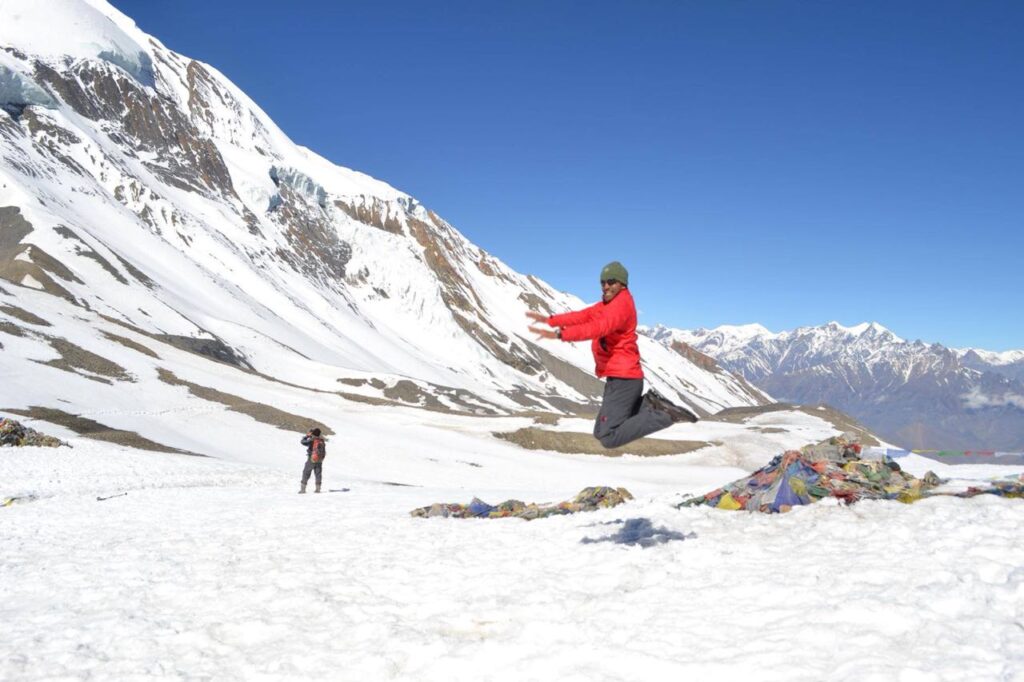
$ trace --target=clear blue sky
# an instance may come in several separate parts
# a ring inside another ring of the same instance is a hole
[[[598,300],[598,269],[612,258],[627,264],[643,322],[688,328],[758,322],[776,331],[802,325],[878,321],[905,338],[1000,350],[1024,346],[1024,2],[704,0],[609,2],[462,1],[357,2],[232,0],[112,0],[115,5],[172,49],[216,66],[261,105],[292,139],[347,167],[365,172],[419,198],[480,246],[515,267],[589,300]]]

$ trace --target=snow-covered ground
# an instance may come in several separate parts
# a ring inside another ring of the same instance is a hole
[[[699,508],[675,509],[680,491],[699,492],[737,477],[737,468],[690,465],[684,456],[655,459],[584,457],[520,451],[521,465],[485,478],[497,455],[485,452],[472,466],[446,467],[448,484],[436,484],[439,459],[470,435],[453,433],[424,444],[420,457],[404,460],[403,486],[390,485],[338,445],[325,462],[325,495],[295,495],[302,454],[269,466],[139,451],[72,437],[73,449],[0,449],[0,495],[35,494],[37,499],[0,509],[0,679],[184,679],[633,680],[746,678],[761,680],[1024,680],[1024,502],[993,497],[928,499],[914,505],[868,501],[848,508],[824,503],[773,516]],[[512,493],[528,501],[555,501],[574,493],[582,481],[628,487],[638,499],[614,509],[532,521],[411,518],[408,511],[435,501],[468,502],[475,494],[494,504]],[[940,474],[992,474],[906,458],[906,468],[930,467]],[[534,459],[545,463],[543,484],[531,472]],[[653,545],[625,544],[630,530]],[[994,474],[1019,473],[1023,468],[998,467]]]

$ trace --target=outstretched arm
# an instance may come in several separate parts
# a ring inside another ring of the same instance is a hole
[[[591,321],[602,314],[606,304],[600,301],[581,310],[549,316],[548,321],[548,325],[562,327],[583,324]]]
[[[635,318],[632,306],[625,297],[617,297],[606,305],[598,304],[600,307],[590,319],[564,326],[561,330],[560,338],[565,341],[580,341],[603,337],[616,330],[622,330],[627,326],[631,318]]]
[[[602,301],[581,310],[555,315],[547,316],[534,311],[527,311],[526,316],[535,322],[558,328],[557,330],[546,329],[536,325],[529,326],[529,331],[535,334],[541,339],[563,339],[562,328],[571,325],[579,325],[589,323],[601,317],[605,305]]]

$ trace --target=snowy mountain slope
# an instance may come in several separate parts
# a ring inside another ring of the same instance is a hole
[[[964,366],[983,372],[989,371],[1015,380],[1024,382],[1024,350],[1007,351],[1001,353],[971,348],[973,349],[954,349]]]
[[[830,404],[860,419],[865,425],[893,441],[912,448],[1017,449],[1024,447],[1024,384],[1015,374],[1021,361],[1017,353],[987,354],[972,350],[956,351],[937,344],[905,341],[875,322],[846,327],[833,322],[817,327],[803,327],[789,332],[773,333],[758,325],[684,331],[661,327],[643,330],[649,337],[668,342],[682,342],[712,356],[726,368],[741,375],[780,400]]]
[[[417,484],[442,484],[450,466],[459,468],[474,460],[471,452],[497,452],[502,466],[492,463],[478,481],[509,478],[510,470],[523,467],[524,450],[492,436],[529,427],[589,435],[593,423],[587,418],[566,416],[535,421],[538,411],[502,411],[469,392],[436,387],[429,393],[423,383],[381,374],[337,381],[330,365],[287,354],[286,373],[292,382],[219,359],[216,346],[205,353],[180,344],[178,339],[148,332],[31,288],[13,295],[5,283],[0,288],[0,352],[3,358],[3,382],[0,388],[0,414],[26,420],[46,431],[63,424],[62,436],[81,435],[149,449],[198,454],[271,467],[287,467],[301,451],[296,445],[298,435],[315,423],[324,426],[340,445],[346,473],[407,482],[406,467],[425,458],[438,460],[437,476]],[[841,421],[820,414],[784,411],[746,422],[724,423],[709,419],[693,424],[677,424],[655,435],[663,441],[704,444],[696,453],[656,458],[669,468],[685,463],[754,468],[776,450],[800,446],[846,430]],[[530,467],[541,477],[551,452],[529,452]],[[461,444],[440,456],[432,445],[441,437]],[[254,347],[262,354],[273,354],[276,348],[257,345],[264,339],[253,333]],[[583,462],[591,457],[562,455]],[[643,452],[641,440],[632,452]]]
[[[591,410],[600,391],[586,344],[535,343],[525,330],[525,310],[564,311],[585,303],[513,270],[471,243],[444,220],[411,197],[373,178],[335,165],[294,143],[243,93],[213,68],[170,51],[103,0],[2,1],[4,21],[0,29],[0,275],[16,307],[30,311],[26,291],[34,288],[184,348],[203,348],[243,367],[291,384],[311,381],[309,368],[318,368],[317,384],[326,390],[348,387],[381,400],[401,384],[408,399],[470,411]],[[709,372],[675,352],[645,339],[641,346],[651,384],[705,415],[730,406],[762,404],[768,398],[726,372]],[[461,392],[475,397],[454,406],[444,396]],[[117,352],[110,344],[99,355]]]

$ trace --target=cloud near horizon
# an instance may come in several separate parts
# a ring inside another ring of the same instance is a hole
[[[1001,407],[1010,406],[1024,410],[1024,396],[1013,393],[1007,393],[997,396],[987,395],[983,394],[979,388],[975,387],[969,392],[961,396],[966,407],[972,409],[979,409],[987,407]]]

